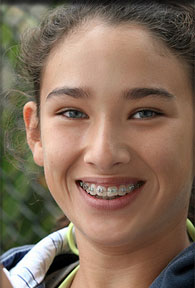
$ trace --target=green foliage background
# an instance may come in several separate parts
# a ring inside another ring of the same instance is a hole
[[[21,93],[23,89],[18,82],[16,72],[16,68],[18,53],[18,44],[21,33],[27,28],[35,26],[45,14],[48,8],[47,6],[38,4],[34,5],[22,4],[16,5],[1,5],[0,9],[1,15],[0,32],[1,30],[1,85],[1,130],[0,134],[1,138],[0,145],[1,153],[0,172],[1,194],[1,204],[0,208],[1,224],[1,253],[15,246],[34,243],[55,229],[55,224],[57,219],[61,214],[61,212],[52,198],[45,184],[43,173],[40,169],[33,164],[32,156],[27,146],[25,139],[24,125],[22,118],[22,106],[27,100],[25,94]]]

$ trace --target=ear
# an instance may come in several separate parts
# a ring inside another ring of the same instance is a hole
[[[35,163],[40,166],[43,166],[43,150],[42,146],[40,133],[39,120],[37,114],[37,106],[35,102],[31,101],[27,103],[26,103],[23,109],[23,116],[25,124],[26,132],[27,142],[32,152],[34,160]]]

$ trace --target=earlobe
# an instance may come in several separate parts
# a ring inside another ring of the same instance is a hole
[[[27,142],[32,152],[34,160],[35,163],[40,166],[43,166],[43,151],[42,146],[40,133],[39,120],[37,114],[37,106],[35,102],[31,101],[26,103],[23,109],[23,116],[25,124],[26,132]]]

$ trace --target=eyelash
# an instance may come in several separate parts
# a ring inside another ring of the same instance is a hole
[[[148,109],[142,109],[135,112],[128,118],[131,119],[139,119],[141,120],[152,119],[163,115],[163,113],[158,111],[152,110],[154,109],[150,109],[146,108]],[[79,110],[75,109],[66,109],[68,110],[64,110],[58,113],[58,115],[60,115],[69,119],[88,119],[88,116],[83,112]],[[69,117],[64,114],[68,112],[69,113],[75,113],[84,115],[84,117],[73,117],[69,116]],[[136,114],[141,113],[142,113],[142,115],[147,112],[150,112],[150,116],[152,113],[152,116],[146,117],[148,116],[141,118],[143,117],[135,117]]]
[[[142,109],[137,111],[132,114],[133,116],[130,117],[133,119],[139,119],[144,120],[151,119],[162,116],[163,114],[162,112],[156,111],[152,109],[146,108],[148,109]],[[152,116],[141,118],[143,117],[135,117],[136,114],[141,113],[142,113],[142,115],[147,112],[151,112],[149,113],[153,115]]]
[[[69,119],[85,119],[89,117],[83,112],[79,110],[75,109],[66,109],[68,110],[64,110],[58,113],[58,115],[64,116],[65,117]],[[84,117],[77,117],[79,118],[75,117],[76,118],[72,117],[69,117],[64,114],[67,113],[67,112],[71,113],[69,112],[74,113],[74,112],[79,113],[87,116]]]

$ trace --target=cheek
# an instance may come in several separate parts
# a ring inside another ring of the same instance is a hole
[[[53,195],[56,191],[60,191],[66,188],[67,176],[69,172],[72,168],[77,160],[79,156],[79,149],[80,145],[79,144],[78,137],[74,134],[69,133],[66,131],[59,129],[52,129],[52,134],[48,129],[48,132],[45,128],[42,138],[44,164],[45,177],[50,191]]]
[[[193,162],[193,146],[192,119],[188,120],[186,115],[186,119],[173,119],[159,127],[154,131],[147,133],[144,140],[145,146],[145,154],[149,162],[155,166],[156,171],[164,171],[164,173],[169,175],[174,174],[174,171],[179,171],[183,174],[187,173],[188,175],[191,170]]]
[[[190,142],[187,138],[183,142],[180,137],[176,137],[179,135],[174,135],[166,137],[164,133],[164,137],[160,139],[156,139],[153,143],[153,145],[147,154],[147,158],[150,162],[156,173],[159,177],[164,176],[174,182],[175,178],[182,177],[183,174],[189,174],[189,170],[191,170],[192,156],[192,152]],[[188,141],[188,146],[187,144]]]
[[[174,125],[170,125],[164,129],[159,129],[159,133],[155,133],[155,138],[153,138],[147,142],[145,138],[145,143],[149,143],[145,147],[145,160],[152,172],[158,184],[158,188],[156,201],[161,204],[162,209],[170,206],[170,210],[175,208],[187,206],[191,190],[191,186],[193,170],[193,150],[192,127],[184,125],[185,122],[175,121]]]
[[[169,220],[174,219],[178,221],[187,214],[189,199],[191,191],[192,175],[192,159],[193,153],[192,142],[192,131],[190,126],[189,129],[178,121],[175,121],[174,125],[169,125],[160,129],[146,133],[142,139],[142,149],[139,154],[145,167],[145,171],[149,173],[148,181],[147,198],[144,196],[141,206],[144,214],[150,216],[154,225],[150,227],[151,231],[155,230],[155,224],[157,231],[160,224],[163,228],[164,223],[174,223]],[[143,215],[140,214],[140,221],[144,222]],[[144,224],[148,227],[148,222]],[[141,143],[137,146],[141,147]]]
[[[78,137],[77,133],[63,127],[63,125],[56,125],[52,123],[50,124],[52,125],[47,124],[48,128],[45,129],[43,128],[44,133],[42,135],[43,152],[44,158],[45,163],[43,164],[51,166],[56,168],[54,169],[61,169],[63,165],[67,166],[70,160],[76,153],[77,147],[79,146]],[[51,128],[49,130],[49,127],[53,127]]]

